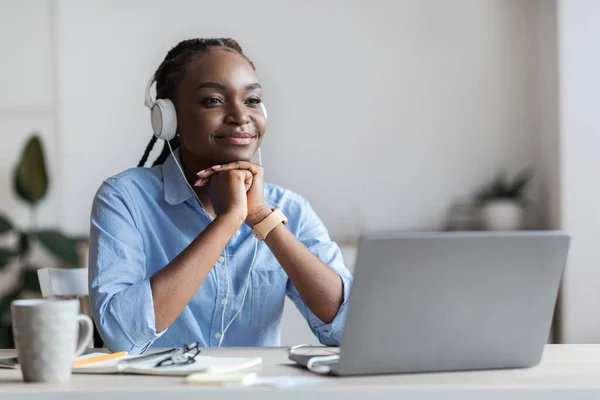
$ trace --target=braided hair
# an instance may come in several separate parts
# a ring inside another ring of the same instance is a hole
[[[203,54],[214,48],[219,48],[235,52],[243,56],[254,67],[253,63],[245,56],[240,45],[235,40],[228,38],[213,38],[209,39],[190,39],[182,41],[170,50],[161,64],[155,73],[156,89],[156,99],[165,98],[174,102],[175,98],[175,93],[178,86],[184,78],[185,69],[189,62],[193,61]],[[139,162],[138,167],[144,166],[158,138],[153,135],[144,152],[143,156]],[[162,164],[170,154],[170,149],[165,141],[162,151],[152,165],[153,166]],[[179,147],[179,137],[176,135],[170,142],[171,147],[175,150]]]

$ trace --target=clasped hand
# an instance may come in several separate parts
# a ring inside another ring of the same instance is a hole
[[[251,227],[266,217],[271,211],[264,199],[264,171],[261,165],[245,161],[239,161],[216,166],[197,172],[198,179],[193,186],[200,187],[207,187],[208,195],[217,215],[227,214],[237,216]]]

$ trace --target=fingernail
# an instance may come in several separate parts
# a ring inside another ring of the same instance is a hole
[[[201,182],[205,180],[203,179],[198,179],[194,184],[194,186],[199,186]]]
[[[216,165],[211,168],[215,169],[221,168],[221,165]]]
[[[200,175],[206,171],[207,170],[202,170],[196,173],[198,174],[195,175]]]

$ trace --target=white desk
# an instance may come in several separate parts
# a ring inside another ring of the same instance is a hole
[[[600,399],[600,345],[548,345],[540,366],[527,369],[448,373],[394,375],[352,378],[328,378],[328,384],[318,386],[283,389],[260,387],[203,387],[186,385],[183,378],[124,375],[73,375],[71,383],[60,385],[36,384],[23,384],[19,370],[0,370],[0,398],[21,399],[69,399],[102,400],[122,398],[150,400],[205,399],[224,400],[242,398],[249,400],[288,400],[297,398],[338,400],[355,399],[418,399],[422,400],[439,399],[492,399],[570,399]],[[262,376],[287,375],[301,375],[309,373],[288,363],[286,348],[230,348],[214,349],[210,348],[202,351],[206,355],[263,356],[264,365],[256,370]],[[15,356],[13,350],[0,350],[0,358]]]

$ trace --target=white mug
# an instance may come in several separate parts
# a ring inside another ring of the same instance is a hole
[[[29,382],[65,382],[70,379],[74,359],[83,353],[89,338],[92,334],[93,328],[92,320],[87,316],[79,313],[79,300],[26,299],[13,301],[11,307],[13,334],[24,381]]]

